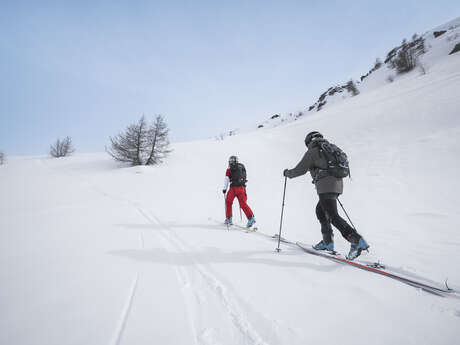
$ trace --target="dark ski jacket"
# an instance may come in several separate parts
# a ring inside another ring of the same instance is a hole
[[[294,178],[303,175],[308,172],[310,172],[318,194],[330,193],[343,194],[343,179],[330,176],[323,177],[318,179],[318,174],[320,169],[327,169],[327,162],[324,156],[320,154],[319,143],[325,139],[315,139],[308,145],[308,149],[299,163],[294,168],[287,171],[287,177]]]

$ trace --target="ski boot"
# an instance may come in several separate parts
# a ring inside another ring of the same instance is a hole
[[[359,256],[363,250],[367,250],[369,247],[369,246],[365,240],[360,236],[358,241],[356,242],[352,242],[351,245],[349,253],[347,257],[349,260],[353,260]]]
[[[323,239],[323,240],[313,246],[313,249],[318,250],[325,250],[329,252],[334,253],[334,249],[333,234],[331,224],[328,220],[324,222],[321,222],[321,231]]]
[[[313,249],[318,250],[325,250],[330,252],[334,252],[334,242],[332,241],[327,244],[323,241],[325,240],[321,240],[320,242],[313,246]]]
[[[227,217],[224,222],[224,224],[229,225],[233,225],[232,219],[231,215],[230,217]]]
[[[246,226],[246,227],[250,228],[256,221],[254,215],[252,215],[248,218],[248,222]]]

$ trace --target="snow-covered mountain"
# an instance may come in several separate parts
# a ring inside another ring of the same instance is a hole
[[[361,91],[360,95],[300,118],[285,125],[247,132],[218,141],[214,139],[178,144],[165,164],[153,167],[121,167],[105,153],[79,154],[62,160],[43,157],[10,157],[0,170],[0,344],[28,344],[290,344],[326,343],[339,344],[456,344],[460,338],[460,299],[434,296],[400,282],[325,260],[284,245],[278,254],[275,242],[262,236],[219,225],[208,218],[220,221],[224,219],[223,179],[229,155],[236,154],[248,170],[248,202],[254,211],[260,233],[271,235],[279,231],[285,168],[292,168],[305,152],[304,137],[309,131],[318,130],[344,150],[350,158],[352,180],[345,180],[345,191],[341,199],[354,224],[370,244],[370,252],[363,254],[362,260],[379,261],[395,272],[441,286],[447,277],[450,288],[460,290],[459,173],[460,141],[460,54],[435,56],[435,46],[456,35],[453,30],[431,41],[433,65],[426,52],[426,73],[411,72],[392,82]],[[314,210],[318,199],[308,175],[287,181],[282,235],[290,240],[315,243],[322,237]],[[350,245],[335,232],[335,250],[346,253]],[[367,84],[379,77],[380,69],[365,79]],[[233,218],[241,223],[239,211],[235,201]]]
[[[398,74],[392,63],[403,46],[393,47],[383,59],[378,59],[370,69],[356,80],[349,80],[330,87],[328,90],[324,91],[314,103],[303,110],[296,113],[282,114],[284,115],[277,114],[270,117],[258,125],[258,128],[270,128],[288,122],[294,121],[303,116],[307,116],[313,112],[319,111],[350,98],[385,86],[386,84],[404,79],[410,75],[420,75],[424,74],[435,65],[442,62],[447,56],[460,52],[460,17],[445,24],[428,31],[419,37],[413,38],[408,43],[414,42],[416,47],[422,45],[417,53],[418,62],[416,61],[417,66],[411,72]]]

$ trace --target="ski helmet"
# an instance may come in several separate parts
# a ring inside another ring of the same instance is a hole
[[[320,133],[316,131],[311,131],[313,132],[308,133],[305,139],[305,145],[308,147],[312,140],[319,138],[323,138],[323,135]]]
[[[238,163],[238,159],[237,156],[233,156],[233,155],[229,157],[229,165],[233,165],[237,163]]]

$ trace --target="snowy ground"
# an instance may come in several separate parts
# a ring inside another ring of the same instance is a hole
[[[283,183],[282,170],[295,165],[305,150],[303,140],[306,132],[320,130],[349,154],[353,180],[347,180],[342,200],[355,224],[372,246],[365,259],[379,260],[400,272],[426,278],[441,286],[447,277],[452,288],[460,289],[460,200],[459,164],[460,150],[460,56],[452,55],[444,58],[424,75],[415,72],[393,83],[348,100],[285,126],[243,134],[220,141],[200,141],[174,145],[174,152],[164,166],[121,168],[105,154],[81,154],[59,160],[41,157],[11,158],[0,170],[0,344],[305,344],[323,342],[334,344],[452,344],[460,342],[460,300],[434,296],[396,281],[318,258],[284,246],[281,253],[275,253],[276,243],[259,236],[225,228],[209,221],[209,216],[223,221],[224,204],[221,190],[228,156],[235,153],[248,168],[248,203],[253,209],[261,232],[272,235],[278,231]],[[317,197],[308,176],[288,181],[283,236],[313,244],[321,238],[314,212]],[[349,247],[336,231],[336,248],[345,253]],[[240,219],[236,203],[234,218]]]

